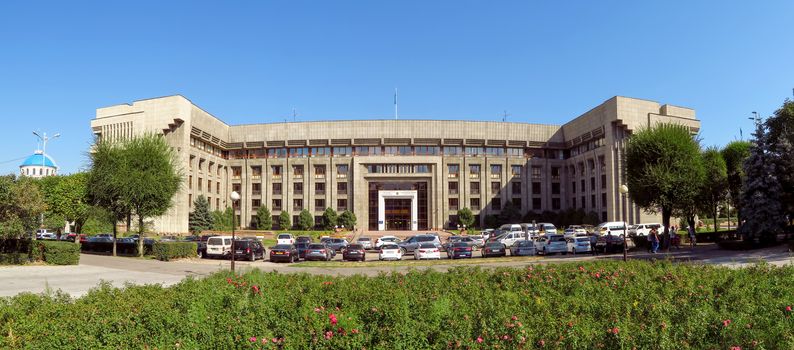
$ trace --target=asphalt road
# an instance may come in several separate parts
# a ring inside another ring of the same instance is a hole
[[[161,284],[165,286],[177,283],[187,276],[202,277],[230,267],[230,261],[217,259],[191,259],[168,262],[137,258],[82,254],[80,264],[76,266],[0,266],[0,296],[13,296],[23,292],[41,293],[47,291],[61,290],[75,297],[82,296],[103,281],[122,288],[125,284]],[[740,267],[764,261],[774,265],[794,264],[794,257],[784,246],[750,251],[725,251],[717,249],[714,244],[695,248],[684,248],[667,253],[655,254],[640,252],[630,254],[631,259],[663,259],[668,258],[684,262],[714,264],[732,267]],[[429,269],[444,271],[459,264],[458,260],[443,260],[428,266],[397,266],[388,263],[382,266],[352,267],[343,267],[336,261],[322,263],[320,267],[301,267],[284,263],[272,263],[268,261],[236,262],[238,271],[253,268],[284,273],[305,273],[331,275],[376,275],[383,272],[398,271],[407,271],[411,269]],[[602,259],[622,259],[622,254],[592,256],[588,254],[568,254],[497,262],[489,259],[475,258],[478,266],[489,267],[509,266],[518,267],[539,263],[548,263]],[[367,254],[367,260],[378,260],[375,252]],[[472,261],[467,261],[465,266],[472,266]],[[342,259],[340,254],[335,260]]]

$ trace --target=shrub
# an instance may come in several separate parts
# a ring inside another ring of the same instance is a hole
[[[430,270],[365,276],[336,277],[302,274],[282,274],[253,270],[237,277],[225,271],[200,280],[187,279],[167,289],[157,285],[131,286],[119,290],[105,283],[76,301],[62,296],[22,294],[0,301],[0,348],[41,348],[80,349],[136,347],[140,348],[307,349],[532,349],[544,346],[554,349],[729,349],[733,347],[767,349],[794,349],[794,313],[786,307],[794,307],[794,266],[778,267],[763,265],[740,269],[695,265],[635,261],[627,263],[607,262],[538,265],[522,268],[453,268],[447,274]],[[66,325],[102,325],[94,327],[62,327]]]
[[[197,244],[194,242],[155,242],[152,247],[152,254],[159,260],[164,261],[168,261],[175,258],[184,258],[196,256],[197,252]]]
[[[70,242],[44,241],[36,241],[35,249],[33,255],[36,260],[42,260],[48,264],[59,265],[75,265],[79,263],[80,253],[80,245]]]

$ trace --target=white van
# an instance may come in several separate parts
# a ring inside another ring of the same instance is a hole
[[[648,223],[646,224],[640,224],[634,225],[634,228],[629,228],[630,235],[639,236],[649,236],[651,229],[656,228],[660,234],[664,232],[664,226],[658,223]]]
[[[524,231],[524,230],[521,225],[517,224],[504,224],[506,225],[502,225],[499,229],[502,231],[509,232],[514,232],[518,231],[519,232]]]
[[[529,232],[532,235],[538,235],[539,233],[539,225],[535,224],[534,226],[532,223],[522,223],[519,225],[523,228],[521,229],[525,232]]]
[[[614,236],[622,236],[626,230],[627,226],[625,222],[605,222],[600,224],[596,228],[595,233],[599,235],[608,235],[610,234]]]
[[[550,223],[538,223],[538,229],[540,230],[540,234],[547,235],[554,235],[558,234],[556,226]]]
[[[207,239],[206,256],[211,258],[214,257],[225,257],[230,255],[232,242],[232,236],[214,236]]]
[[[517,241],[526,240],[526,233],[521,231],[515,231],[513,232],[509,232],[504,235],[500,240],[499,238],[499,243],[501,243],[507,248],[512,247]]]

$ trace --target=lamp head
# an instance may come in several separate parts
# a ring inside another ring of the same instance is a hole
[[[232,191],[230,195],[230,199],[235,202],[239,200],[241,198],[239,193],[235,191]]]
[[[625,195],[626,194],[629,192],[629,189],[625,184],[620,186],[619,191],[620,193]]]

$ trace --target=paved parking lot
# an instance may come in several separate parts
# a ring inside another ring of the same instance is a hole
[[[230,261],[218,259],[191,259],[168,262],[137,258],[82,254],[80,264],[76,266],[0,266],[0,296],[12,296],[22,292],[42,293],[47,290],[61,290],[75,297],[83,295],[103,280],[122,288],[126,283],[141,284],[151,284],[158,283],[166,286],[177,283],[187,276],[201,277],[230,267]],[[499,260],[479,258],[479,253],[475,252],[475,258],[465,261],[443,259],[433,264],[419,266],[408,264],[378,263],[376,252],[368,252],[366,264],[356,268],[354,264],[340,264],[341,255],[337,255],[334,261],[324,262],[307,267],[297,265],[264,261],[249,262],[245,261],[237,262],[238,271],[253,268],[284,273],[306,273],[332,275],[376,275],[382,272],[397,271],[407,271],[411,269],[429,269],[444,271],[461,263],[469,265],[474,262],[483,267],[513,266],[518,267],[536,263],[550,263],[604,259],[622,259],[622,254],[592,256],[588,254],[569,255],[557,255],[539,258],[533,257]],[[694,249],[684,248],[667,253],[655,254],[636,252],[629,255],[633,259],[673,259],[678,261],[714,264],[732,267],[739,267],[763,261],[775,265],[794,264],[794,258],[783,246],[758,250],[737,252],[718,250],[715,245],[705,245]],[[413,259],[411,255],[404,257],[409,260]]]

